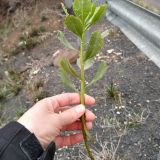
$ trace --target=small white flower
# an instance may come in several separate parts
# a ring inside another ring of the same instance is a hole
[[[116,113],[116,114],[120,115],[121,114],[118,110]]]

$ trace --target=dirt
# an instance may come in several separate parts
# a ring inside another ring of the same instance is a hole
[[[4,17],[3,21],[0,21],[0,31],[1,33],[0,38],[0,42],[1,46],[0,47],[0,53],[1,51],[3,53],[3,57],[7,57],[11,55],[15,47],[19,45],[20,40],[19,40],[22,35],[31,33],[34,29],[38,29],[38,27],[43,27],[47,31],[46,35],[42,36],[43,39],[53,32],[58,29],[61,23],[62,23],[59,17],[63,16],[59,10],[60,6],[60,2],[59,2],[55,0],[54,3],[49,0],[45,1],[43,0],[38,3],[34,4],[31,8],[30,4],[29,6],[17,8],[13,14]],[[1,60],[2,59],[0,55],[0,62]],[[45,20],[42,20],[44,16]]]
[[[132,1],[145,8],[157,14],[160,14],[160,1],[158,0],[132,0]]]
[[[146,0],[146,2],[147,2],[159,9],[160,9],[160,1],[158,0]]]
[[[105,40],[105,44],[101,53],[93,68],[86,73],[86,78],[88,81],[94,76],[99,64],[99,60],[106,60],[108,64],[108,68],[105,77],[101,80],[88,91],[88,93],[96,98],[96,105],[91,109],[96,113],[97,117],[94,127],[91,133],[92,137],[90,142],[97,160],[101,159],[106,160],[157,160],[160,148],[160,77],[160,69],[142,53],[137,48],[133,43],[129,41],[123,33],[104,19],[101,23],[93,27],[92,31],[96,29],[103,31],[107,30],[110,34]],[[33,105],[36,101],[35,97],[30,97],[27,88],[28,84],[33,84],[37,80],[43,80],[43,97],[56,95],[70,90],[66,89],[61,83],[58,74],[58,69],[52,65],[52,54],[59,49],[63,49],[63,45],[61,45],[56,36],[55,32],[51,37],[47,38],[44,42],[32,49],[19,54],[10,58],[6,61],[0,64],[0,76],[3,81],[4,72],[12,68],[21,73],[21,77],[24,79],[23,86],[19,94],[0,101],[0,104],[4,106],[3,112],[4,124],[12,120],[18,118],[19,112],[27,109]],[[66,147],[57,151],[55,159],[60,160],[68,159],[73,160],[79,160],[83,159],[87,160],[86,153],[83,143],[70,147]],[[107,86],[108,88],[113,81],[116,85],[118,90],[121,95],[121,103],[116,102],[107,95]],[[77,40],[72,34],[64,29],[62,24],[63,18],[56,15],[56,20],[62,21],[55,28],[54,30],[60,29],[65,32],[66,37],[76,46]]]

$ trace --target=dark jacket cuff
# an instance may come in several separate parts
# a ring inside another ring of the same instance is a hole
[[[14,144],[15,147],[20,148],[21,152],[23,152],[27,158],[29,160],[53,160],[54,155],[55,151],[55,143],[53,142],[50,144],[46,150],[47,151],[44,151],[38,140],[34,134],[33,134],[22,125],[20,123],[16,122],[11,122],[2,129],[0,131],[0,135],[4,136],[2,137],[9,143],[5,143],[1,149],[1,153],[2,152],[7,149],[7,148],[11,143]]]

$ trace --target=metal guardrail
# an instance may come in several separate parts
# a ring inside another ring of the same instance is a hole
[[[137,5],[130,1],[126,0],[107,0],[109,7],[108,11],[106,15],[107,18],[110,22],[119,27],[124,34],[143,52],[159,67],[160,67],[160,16]]]

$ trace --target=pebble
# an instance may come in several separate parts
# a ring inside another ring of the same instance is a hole
[[[127,103],[132,104],[132,102],[130,101]]]
[[[115,109],[118,109],[117,105],[116,107],[115,105]]]
[[[118,56],[122,55],[122,53],[120,52],[116,53],[114,53]]]
[[[113,53],[114,49],[111,49],[109,50],[106,51],[110,54]]]
[[[128,114],[129,117],[131,117],[131,114]]]
[[[149,101],[151,100],[146,100],[147,103],[151,102]]]
[[[35,70],[33,73],[34,75],[39,74],[37,73],[41,70],[37,69],[39,70]]]
[[[126,106],[121,106],[122,109],[126,108],[124,107]]]

